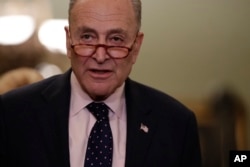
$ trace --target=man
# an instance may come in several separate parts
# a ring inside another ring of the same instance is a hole
[[[130,80],[128,76],[137,58],[144,35],[140,31],[141,7],[140,0],[71,0],[69,11],[69,27],[65,28],[67,40],[67,54],[71,62],[72,68],[65,74],[53,77],[29,86],[18,89],[1,96],[0,101],[1,126],[0,141],[0,165],[7,167],[23,166],[28,167],[80,167],[84,166],[141,167],[157,167],[161,166],[176,167],[199,167],[201,162],[196,120],[194,114],[174,99],[161,92]],[[98,114],[104,113],[108,114],[108,118],[99,119],[90,108],[96,108]],[[99,139],[103,130],[109,137],[97,141],[99,145],[93,146],[96,142],[92,138]],[[96,130],[91,130],[101,125],[104,121],[106,126]],[[98,104],[103,106],[92,107]],[[102,112],[97,109],[102,107]],[[101,146],[103,150],[99,150]]]

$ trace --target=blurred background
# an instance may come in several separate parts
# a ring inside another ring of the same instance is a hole
[[[204,166],[227,167],[228,150],[243,150],[250,149],[250,71],[250,0],[230,0],[226,1],[208,0],[201,1],[197,0],[159,0],[155,1],[149,0],[143,0],[142,30],[145,34],[143,46],[138,60],[131,74],[131,78],[159,89],[171,95],[181,101],[196,114],[199,126],[202,148]],[[70,65],[66,56],[64,27],[67,23],[68,0],[0,0],[0,94],[16,87],[35,82],[44,78],[66,71]]]

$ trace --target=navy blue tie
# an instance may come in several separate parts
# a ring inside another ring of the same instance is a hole
[[[112,165],[113,145],[113,141],[112,134],[109,122],[108,114],[109,110],[107,105],[105,103],[101,103],[91,102],[87,107],[88,110],[95,116],[97,120],[92,129],[89,138],[86,152],[85,161],[84,167],[111,167]]]

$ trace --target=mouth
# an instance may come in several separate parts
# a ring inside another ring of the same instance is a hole
[[[102,74],[107,73],[112,71],[110,70],[103,70],[91,69],[90,71],[94,73],[98,73]]]
[[[109,78],[112,74],[112,70],[102,69],[90,69],[89,72],[90,72],[90,76],[94,78],[95,79],[105,79]]]

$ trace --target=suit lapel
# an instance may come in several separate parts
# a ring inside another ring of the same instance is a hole
[[[128,79],[126,82],[125,91],[126,96],[127,114],[127,135],[126,158],[126,162],[125,167],[136,166],[144,166],[145,160],[148,155],[148,151],[155,131],[157,127],[157,117],[152,111],[149,101],[145,101],[142,94],[137,89],[138,85],[134,82]]]
[[[46,87],[42,93],[42,95],[45,100],[45,104],[38,107],[41,111],[37,117],[41,126],[47,148],[48,154],[51,161],[55,166],[68,167],[70,166],[69,157],[69,151],[68,128],[69,109],[70,97],[70,71],[61,76],[56,78]]]

